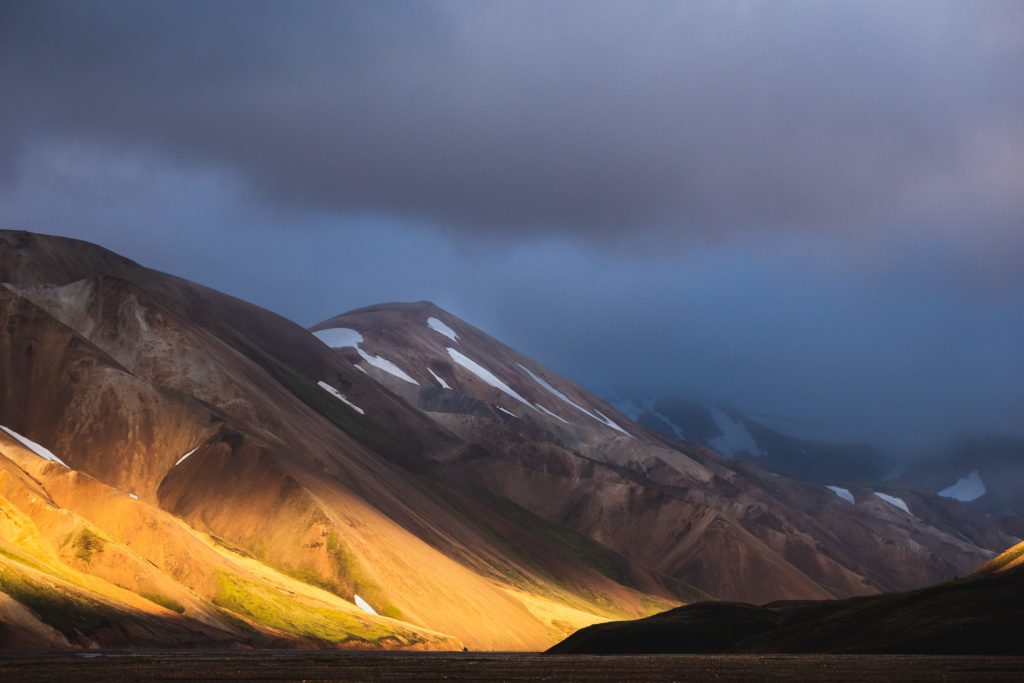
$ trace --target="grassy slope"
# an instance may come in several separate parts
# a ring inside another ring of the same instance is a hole
[[[98,637],[100,644],[197,644],[236,641],[267,646],[283,639],[333,646],[462,648],[457,639],[389,619],[367,615],[350,602],[235,553],[162,512],[88,478],[44,462],[14,444],[2,443],[0,478],[0,590],[73,642],[85,646]],[[105,530],[51,501],[42,482],[48,482],[66,496],[78,489],[94,503],[97,495],[110,498],[100,507],[113,508],[118,526],[132,520],[126,527],[112,526]],[[154,546],[137,533],[128,547],[116,536],[125,528],[147,529],[161,542]]]

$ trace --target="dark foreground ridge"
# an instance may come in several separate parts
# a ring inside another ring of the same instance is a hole
[[[991,575],[980,575],[919,590],[843,600],[774,602],[760,607],[743,603],[705,602],[682,607],[639,620],[603,623],[582,629],[548,651],[557,654],[762,653],[863,653],[973,655],[1020,655],[1019,625],[1024,615],[1024,569],[1018,568]]]
[[[972,681],[1020,681],[1024,675],[1024,657],[781,655],[735,655],[559,656],[519,653],[442,653],[261,651],[246,653],[163,653],[121,652],[5,654],[0,660],[0,680],[10,683],[26,683],[42,681],[169,681],[174,680],[265,681],[397,681],[420,680],[479,681],[532,680],[569,681],[761,681],[827,680],[831,683],[874,681],[910,681],[933,680]]]

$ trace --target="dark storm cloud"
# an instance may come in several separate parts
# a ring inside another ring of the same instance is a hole
[[[634,390],[721,399],[751,412],[789,417],[821,436],[921,446],[958,433],[1024,432],[1024,25],[1024,2],[794,2],[327,2],[7,2],[0,5],[0,225],[88,239],[155,267],[238,295],[308,325],[355,307],[384,301],[431,299],[558,371],[605,393]]]
[[[32,2],[5,2],[0,23],[0,68],[5,102],[1,116],[9,152],[49,138],[86,138],[148,150],[180,161],[229,168],[272,199],[339,210],[377,210],[476,233],[530,229],[588,235],[682,235],[796,227],[856,231],[929,221],[957,207],[984,225],[1022,218],[1019,188],[1024,141],[1024,5],[1008,2],[646,2],[263,3],[259,2]]]

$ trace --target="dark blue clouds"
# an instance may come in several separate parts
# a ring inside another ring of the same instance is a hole
[[[432,298],[582,381],[606,390],[638,388],[718,396],[752,410],[801,418],[827,433],[924,441],[961,430],[1021,431],[1024,412],[1024,268],[1024,5],[1012,2],[794,2],[748,2],[120,3],[7,2],[0,11],[0,223],[92,239],[145,262],[255,300],[307,324],[374,300]]]

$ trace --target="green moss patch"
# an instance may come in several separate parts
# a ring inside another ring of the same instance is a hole
[[[352,614],[327,607],[312,606],[291,596],[227,572],[222,572],[218,577],[218,591],[213,601],[217,606],[256,622],[297,636],[335,644],[358,641],[379,645],[384,639],[394,639],[397,634],[393,631]]]

